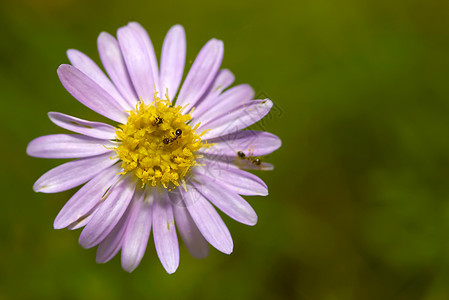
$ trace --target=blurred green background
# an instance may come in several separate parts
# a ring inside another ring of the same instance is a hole
[[[228,1],[131,1],[20,0],[0,2],[0,116],[1,134],[0,299],[214,299],[302,299],[306,300],[363,299],[449,299],[449,1],[384,0]],[[115,30],[130,21],[138,21],[149,31],[158,55],[166,32],[174,24],[182,24],[186,28],[188,47],[187,59],[192,61],[204,43],[213,36],[225,42],[224,66],[236,74],[236,83],[250,83],[259,95],[268,95],[275,103],[275,108],[260,126],[282,137],[284,147],[266,158],[275,164],[274,172],[257,173],[270,185],[269,197],[246,197],[259,214],[259,224],[250,228],[224,217],[234,238],[234,253],[228,256],[211,249],[211,255],[202,261],[192,258],[182,244],[180,267],[174,275],[167,275],[158,260],[151,242],[139,267],[131,275],[121,269],[119,257],[104,265],[95,264],[95,249],[85,250],[78,245],[79,231],[53,230],[53,219],[73,191],[56,194],[37,194],[32,191],[32,183],[42,174],[61,161],[26,157],[26,144],[36,136],[64,132],[50,122],[45,114],[49,111],[59,111],[90,120],[104,120],[76,101],[64,90],[56,75],[57,66],[68,62],[64,52],[69,48],[79,49],[99,62],[96,46],[97,35],[103,30],[115,34]]]

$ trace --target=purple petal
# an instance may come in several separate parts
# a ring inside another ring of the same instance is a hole
[[[235,168],[252,170],[269,171],[273,170],[274,166],[271,163],[263,162],[259,165],[258,165],[247,159],[238,159],[233,156],[218,156],[210,155],[206,154],[203,158],[198,158],[198,163],[203,164],[210,166],[214,166],[216,164],[222,164],[226,165],[226,168]]]
[[[178,191],[174,191],[169,193],[170,199],[173,204],[173,209],[176,225],[186,247],[192,256],[199,259],[202,258],[207,257],[209,253],[209,249],[208,244],[197,227],[184,204],[181,196]]]
[[[120,170],[119,166],[115,165],[104,170],[97,175],[76,192],[64,206],[60,211],[54,222],[54,229],[60,229],[68,226],[75,222],[80,221],[90,215],[91,211],[96,208],[97,205],[107,190],[116,183],[120,175],[117,174]]]
[[[131,22],[127,24],[129,25],[128,26],[134,29],[140,37],[144,44],[147,49],[148,54],[151,66],[152,73],[155,80],[155,84],[157,92],[158,91],[160,91],[159,72],[158,63],[152,43],[149,35],[145,29],[145,28],[140,25],[139,23],[135,22]]]
[[[194,182],[195,187],[200,191],[200,193],[217,207],[226,214],[235,220],[244,224],[254,226],[257,222],[257,215],[253,209],[242,197],[228,189],[218,181],[211,181],[210,178],[202,175],[196,174],[195,178],[201,183]]]
[[[179,264],[179,249],[171,203],[165,190],[161,194],[155,195],[155,200],[153,204],[153,230],[155,246],[158,256],[165,270],[170,274],[175,272]]]
[[[85,74],[102,88],[109,93],[112,97],[121,107],[124,111],[128,111],[134,108],[122,97],[122,96],[115,87],[110,80],[103,72],[93,60],[83,53],[74,49],[70,49],[67,51],[67,55],[72,65]]]
[[[201,150],[201,152],[213,155],[237,157],[237,152],[242,151],[247,156],[260,156],[267,155],[278,149],[281,145],[281,141],[277,136],[267,132],[248,130],[244,130],[242,131],[238,131],[225,136],[223,136],[209,140],[207,141],[214,146],[207,149]]]
[[[227,69],[221,69],[218,73],[212,84],[210,86],[207,92],[203,95],[201,100],[197,104],[194,111],[192,112],[193,117],[201,116],[204,112],[209,110],[211,107],[211,103],[216,103],[216,98],[220,95],[222,91],[228,87],[234,82],[235,78],[233,74]]]
[[[97,206],[90,212],[86,215],[86,217],[81,218],[68,226],[67,225],[67,229],[71,230],[75,230],[83,227],[89,223],[92,217],[98,209],[99,207]]]
[[[221,163],[203,159],[202,162],[206,162],[206,166],[195,167],[194,170],[196,174],[200,174],[208,177],[208,182],[216,182],[225,186],[229,190],[242,195],[260,195],[264,196],[268,195],[268,189],[265,183],[260,178],[253,174],[239,169],[236,167]]]
[[[189,185],[187,193],[183,189],[179,189],[186,204],[188,210],[192,218],[205,239],[214,247],[218,250],[224,253],[229,254],[233,251],[233,245],[232,238],[228,229],[221,218],[213,207],[202,194],[197,191],[195,187]]]
[[[58,126],[62,128],[88,136],[95,138],[104,139],[116,139],[115,128],[112,126],[104,123],[96,122],[92,122],[81,119],[64,114],[56,112],[49,112],[48,115],[51,121]]]
[[[31,141],[27,147],[27,154],[31,156],[45,158],[77,158],[93,156],[105,153],[111,151],[111,147],[115,145],[109,141],[96,139],[80,135],[70,134],[55,134],[53,135],[41,136]]]
[[[148,43],[143,40],[141,33],[132,26],[128,25],[119,29],[117,33],[118,40],[128,72],[138,96],[142,98],[147,103],[154,101],[154,93],[157,86],[158,75],[153,73],[153,63],[150,57],[154,55],[154,49],[152,54],[150,54]]]
[[[109,152],[104,154],[88,158],[80,159],[63,164],[50,170],[41,176],[35,183],[33,187],[34,191],[48,193],[55,193],[71,189],[86,182],[106,168],[114,164],[118,159],[111,159],[110,156],[115,154],[115,152]]]
[[[126,210],[134,193],[136,182],[131,180],[132,176],[127,176],[115,186],[111,188],[112,190],[96,212],[89,223],[85,227],[80,236],[79,241],[82,247],[86,248],[90,248],[98,244],[106,238],[106,237],[112,230],[118,222]]]
[[[249,85],[245,84],[241,84],[230,89],[226,91],[215,99],[214,101],[210,100],[211,103],[206,103],[204,104],[210,108],[202,114],[198,116],[197,122],[199,121],[203,123],[206,123],[214,119],[218,116],[223,115],[227,113],[232,111],[242,105],[246,103],[254,97],[254,90]]]
[[[146,195],[142,190],[136,193],[133,201],[135,206],[128,222],[126,232],[123,238],[121,257],[121,261],[123,269],[131,273],[139,264],[145,252],[147,245],[152,223],[152,208],[153,196],[152,194]]]
[[[222,41],[214,39],[212,39],[203,47],[194,62],[181,88],[176,104],[183,106],[189,104],[190,108],[195,106],[195,105],[200,98],[206,91],[216,76],[222,61],[224,49]]]
[[[96,259],[96,263],[105,263],[111,259],[117,254],[120,249],[122,245],[123,236],[124,236],[131,213],[134,208],[133,202],[131,203],[126,210],[114,228],[99,245],[97,250]]]
[[[209,129],[211,130],[204,134],[202,138],[209,139],[229,134],[245,128],[255,123],[264,117],[269,111],[273,104],[270,99],[264,100],[252,100],[247,102],[247,104],[243,105],[229,113],[224,115],[222,115],[211,121],[200,125],[197,131],[201,132],[204,130]]]
[[[252,163],[249,161],[245,160],[242,164],[242,162],[240,162],[238,167],[243,169],[252,170],[270,171],[274,170],[274,165],[270,163],[266,162],[262,162],[260,165],[256,165]]]
[[[164,97],[167,89],[168,89],[169,100],[173,100],[177,92],[183,75],[186,55],[186,39],[184,29],[181,25],[175,25],[170,29],[165,38],[162,49],[161,62],[161,86],[162,88],[161,93]]]
[[[69,93],[80,102],[94,111],[112,120],[125,124],[128,116],[127,114],[111,95],[81,71],[70,65],[64,65],[64,64],[59,67],[57,72],[62,84]]]
[[[135,91],[129,75],[117,40],[111,35],[105,32],[102,32],[97,39],[97,45],[101,61],[109,76],[117,88],[133,109],[139,100]]]

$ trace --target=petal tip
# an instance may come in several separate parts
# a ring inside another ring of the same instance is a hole
[[[223,253],[228,255],[232,254],[233,250],[233,245],[229,248],[223,249],[222,253],[223,251]]]
[[[58,73],[72,68],[74,67],[68,64],[62,64],[58,67],[57,71]]]
[[[44,194],[47,187],[48,189],[48,184],[47,186],[43,185],[42,184],[41,180],[39,179],[34,183],[33,188],[33,190],[36,192],[44,192]]]
[[[119,36],[124,34],[122,33],[127,30],[127,27],[125,26],[121,27],[119,27],[116,32],[117,38],[117,39],[121,39],[120,38]]]
[[[61,225],[61,221],[57,219],[56,218],[53,224],[53,228],[56,230],[62,229],[66,227],[66,225],[65,227],[62,223]]]
[[[234,245],[232,240],[228,240],[223,243],[217,247],[214,246],[216,249],[225,254],[230,255],[233,251],[233,247]]]
[[[96,259],[96,263],[99,264],[103,264],[107,262],[105,261],[100,257],[97,256]]]
[[[34,156],[32,155],[33,151],[34,140],[33,140],[29,142],[26,148],[26,154],[29,156]]]
[[[201,251],[193,252],[193,253],[189,251],[192,256],[197,259],[203,259],[209,256],[209,248],[207,243],[206,242],[206,247]]]
[[[67,74],[68,73],[72,72],[74,68],[72,65],[66,64],[62,64],[58,67],[57,72],[57,74],[60,80],[64,85],[65,78]]]
[[[67,218],[64,216],[63,211],[64,210],[61,210],[56,217],[53,223],[53,226],[55,230],[63,229],[64,228],[70,225],[71,224],[67,222]]]
[[[138,264],[133,263],[125,261],[122,258],[122,266],[123,270],[124,270],[129,273],[131,273],[137,268]]]
[[[75,49],[68,49],[66,52],[66,54],[70,61],[72,55],[75,55],[79,53],[79,51]]]
[[[168,274],[174,274],[172,273],[176,272],[177,269],[179,265],[178,264],[174,265],[176,264],[172,265],[168,265],[164,266],[164,268]]]
[[[214,48],[215,51],[219,52],[223,50],[224,46],[224,45],[223,41],[215,38],[213,38],[209,40],[204,47],[205,48],[210,47]]]
[[[103,31],[101,32],[100,33],[98,37],[98,39],[109,38],[111,37],[111,34],[107,33],[109,32]]]
[[[261,192],[261,196],[268,196],[269,194],[268,190],[264,191],[262,194]]]
[[[174,31],[178,33],[183,33],[181,34],[185,33],[185,30],[183,26],[179,24],[177,24],[173,25],[170,29],[170,31]]]
[[[273,105],[273,102],[269,99],[267,98],[262,101],[262,105],[265,106],[269,107],[271,109]]]
[[[87,229],[84,229],[81,233],[81,234],[79,238],[79,244],[85,249],[89,249],[96,245],[91,243],[93,242],[87,237],[86,238],[85,230]]]
[[[135,21],[131,21],[126,25],[137,26],[142,27],[141,24]]]
[[[282,146],[282,140],[277,136],[273,135],[274,137],[273,146],[274,150],[273,151],[277,150],[278,149]]]
[[[223,50],[224,46],[224,42],[223,41],[218,39],[214,39],[215,41],[216,47],[217,47],[221,50]]]
[[[247,220],[250,221],[246,224],[250,226],[255,226],[257,224],[258,220],[258,219],[257,215],[254,215],[251,219]]]

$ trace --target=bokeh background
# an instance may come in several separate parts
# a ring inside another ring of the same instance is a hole
[[[0,204],[0,299],[302,299],[306,300],[399,299],[449,300],[449,2],[441,0],[379,0],[219,1],[145,1],[7,0],[0,2],[1,199]],[[273,111],[259,126],[280,136],[284,142],[282,148],[265,159],[275,164],[274,172],[258,172],[271,188],[269,197],[246,197],[260,216],[256,227],[246,227],[224,216],[235,241],[234,253],[228,256],[213,250],[208,258],[196,261],[181,245],[181,264],[176,274],[168,275],[158,260],[151,242],[139,267],[131,275],[121,269],[119,257],[104,265],[95,264],[95,249],[85,250],[78,245],[79,231],[53,230],[52,223],[59,210],[74,191],[55,194],[37,194],[32,191],[32,183],[42,174],[61,161],[26,157],[26,144],[36,136],[64,132],[48,121],[47,111],[59,111],[91,120],[104,120],[75,101],[61,86],[56,74],[58,65],[68,62],[64,52],[70,48],[79,49],[99,62],[96,46],[97,35],[103,30],[112,33],[130,21],[138,21],[149,31],[158,55],[165,34],[171,25],[180,23],[186,28],[188,43],[187,60],[193,60],[204,43],[212,37],[222,39],[226,45],[223,66],[233,71],[237,83],[250,83],[259,95],[269,97],[276,103]]]

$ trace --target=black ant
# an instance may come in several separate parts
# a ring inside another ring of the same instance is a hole
[[[156,117],[155,119],[154,126],[157,126],[163,123],[163,119],[160,117]]]
[[[163,143],[166,145],[170,143],[172,143],[182,134],[182,130],[181,129],[177,129],[175,133],[176,134],[174,138],[170,137],[172,138],[167,138],[163,139]]]
[[[246,157],[246,156],[243,151],[238,151],[237,153],[238,157],[242,159],[246,159],[250,161],[255,165],[261,165],[262,162],[260,158],[255,158],[252,156]]]

